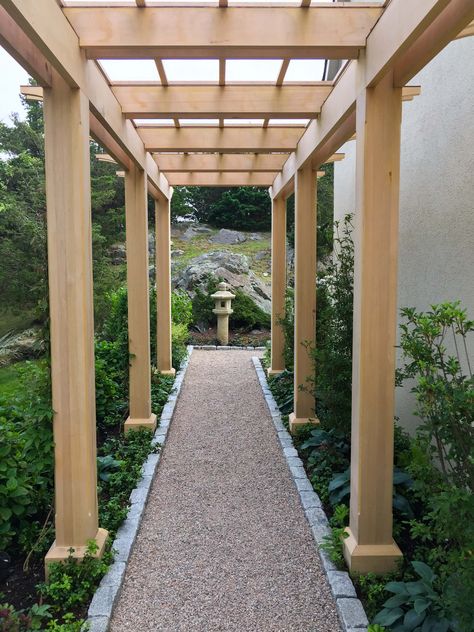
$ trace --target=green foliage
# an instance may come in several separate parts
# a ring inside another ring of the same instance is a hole
[[[334,473],[343,467],[347,468],[349,461],[350,445],[347,437],[341,436],[333,429],[325,430],[321,427],[311,430],[310,435],[300,446],[301,451],[307,463],[307,467],[311,481],[323,502],[329,505],[329,484],[333,477]]]
[[[241,290],[238,289],[234,291],[235,297],[233,301],[232,307],[234,311],[230,318],[232,325],[245,331],[249,331],[255,328],[270,328],[270,316],[254,303],[254,301]]]
[[[435,583],[436,575],[429,566],[420,561],[413,561],[412,565],[419,580],[407,582],[389,582],[385,587],[386,591],[393,594],[384,604],[383,608],[376,616],[373,622],[384,626],[388,626],[395,632],[447,632],[456,630],[446,611],[442,596]]]
[[[294,403],[293,400],[293,374],[289,371],[285,370],[280,374],[269,379],[269,386],[282,414],[287,415],[292,412]]]
[[[15,395],[4,399],[0,398],[0,551],[14,546],[27,551],[31,543],[26,535],[33,532],[32,527],[50,505],[52,500],[53,455],[52,428],[52,413],[50,399],[49,372],[45,363],[27,363],[19,370],[19,386]]]
[[[414,483],[409,474],[401,470],[395,469],[393,475],[393,509],[401,513],[412,519],[414,514],[409,502],[404,495],[400,492],[400,488],[411,488]],[[336,506],[343,502],[349,503],[350,491],[350,467],[343,472],[336,474],[331,480],[328,486],[329,498],[332,505]]]
[[[407,363],[399,373],[399,379],[414,378],[416,383],[412,390],[416,397],[417,405],[415,412],[422,422],[418,429],[418,437],[424,441],[426,449],[434,462],[438,460],[445,480],[461,488],[467,486],[474,492],[474,427],[472,423],[474,408],[474,378],[471,368],[466,339],[474,332],[474,321],[467,320],[466,311],[460,308],[459,302],[432,305],[432,312],[417,312],[412,308],[404,308],[401,313],[407,320],[401,326],[401,338],[400,345]],[[451,337],[452,353],[448,351],[448,337]]]
[[[151,442],[152,438],[152,431],[145,429],[141,429],[120,436],[107,439],[99,449],[99,479],[98,483],[99,505],[99,523],[113,536],[126,516],[128,508],[130,494],[140,478],[142,464],[153,449]]]
[[[172,216],[191,214],[199,221],[219,228],[223,227],[240,230],[252,231],[270,230],[271,220],[271,204],[267,189],[256,187],[242,187],[225,189],[208,187],[177,187],[172,202]]]
[[[398,573],[390,573],[382,576],[374,573],[368,573],[364,575],[360,574],[355,574],[352,578],[358,593],[363,602],[369,620],[373,620],[376,615],[382,608],[383,604],[386,600],[386,595],[385,586],[389,581],[393,581],[396,577]],[[379,624],[375,624],[376,629]]]
[[[172,323],[172,364],[175,369],[179,369],[183,361],[187,355],[187,344],[189,340],[189,331],[186,324]]]
[[[42,324],[47,321],[47,295],[46,215],[43,122],[42,104],[25,100],[26,120],[21,122],[16,115],[12,116],[10,126],[0,122],[0,232],[0,256],[2,260],[0,271],[0,291],[4,303],[14,309],[32,311]],[[111,266],[108,248],[113,242],[123,240],[124,232],[124,199],[123,182],[115,177],[115,169],[113,165],[97,161],[93,156],[98,150],[98,146],[91,142],[91,195],[95,321],[99,326],[106,314],[105,294],[123,281],[118,270]]]
[[[343,541],[347,536],[346,527],[348,523],[349,513],[349,508],[345,505],[339,505],[334,508],[334,513],[330,520],[331,530],[331,534],[324,537],[321,547],[330,557],[330,558],[337,568],[341,570],[345,568],[345,563],[343,553]]]
[[[34,604],[30,609],[17,611],[10,604],[0,604],[0,630],[3,632],[22,632],[25,630],[43,630],[45,625],[49,630],[48,622],[52,617],[50,610],[50,606],[45,604],[44,605]]]
[[[103,558],[96,558],[98,546],[95,541],[89,541],[86,552],[80,563],[74,556],[74,549],[70,549],[70,555],[64,563],[50,563],[49,568],[49,574],[48,583],[39,584],[38,588],[44,600],[50,604],[53,611],[62,612],[76,609],[90,600],[100,580],[106,572],[110,561],[110,554],[106,554]]]
[[[172,321],[177,324],[184,325],[188,327],[191,325],[193,317],[193,307],[192,302],[188,295],[184,291],[174,290],[171,297],[171,305]]]
[[[326,176],[317,179],[317,226],[318,258],[322,260],[331,255],[333,247],[334,197],[334,189],[333,185],[334,179],[334,165],[330,163],[322,166]],[[287,234],[290,245],[294,248],[294,241],[295,237],[294,230],[295,223],[294,214],[294,193],[288,198],[287,207]]]
[[[333,258],[328,261],[323,276],[318,279],[317,307],[316,349],[311,350],[315,368],[315,380],[313,385],[317,404],[316,412],[324,427],[334,428],[340,433],[350,437],[351,425],[352,373],[353,292],[353,279],[354,247],[352,237],[351,215],[347,215],[342,222],[335,222],[334,253]]]

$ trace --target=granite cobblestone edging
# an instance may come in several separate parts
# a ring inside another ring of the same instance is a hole
[[[346,632],[361,632],[368,628],[368,620],[362,604],[358,598],[352,581],[347,571],[338,571],[326,552],[320,548],[325,536],[330,535],[331,531],[328,520],[318,495],[314,490],[305,472],[302,461],[293,445],[292,438],[282,422],[281,415],[275,400],[269,388],[265,373],[259,358],[255,357],[252,360],[267,404],[270,411],[280,444],[294,482],[299,494],[301,503],[312,532],[324,570],[334,597],[342,628]]]
[[[130,506],[127,517],[118,530],[112,547],[115,552],[114,561],[107,572],[94,595],[88,610],[88,617],[83,630],[90,632],[107,632],[109,626],[113,608],[119,596],[123,582],[127,563],[141,522],[149,492],[159,462],[161,458],[162,449],[159,453],[151,453],[142,467],[140,480],[130,496]],[[160,445],[164,447],[175,406],[193,350],[193,346],[188,346],[188,354],[182,366],[176,375],[172,390],[162,411],[159,424],[153,436],[152,445]]]

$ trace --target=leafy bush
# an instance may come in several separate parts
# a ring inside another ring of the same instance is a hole
[[[86,552],[80,563],[73,555],[74,549],[70,550],[70,556],[62,563],[50,563],[49,568],[49,574],[48,583],[44,583],[38,586],[43,597],[51,606],[54,611],[61,612],[73,610],[90,600],[100,580],[106,572],[109,565],[111,556],[107,554],[101,559],[96,557],[98,546],[95,541],[89,541]]]
[[[443,604],[442,594],[437,591],[435,584],[436,576],[432,569],[424,563],[419,561],[415,561],[411,563],[419,578],[417,581],[403,582],[390,582],[385,586],[385,590],[394,594],[384,604],[384,609],[375,616],[374,623],[389,627],[395,632],[447,632],[456,630],[453,623],[450,619]]]
[[[111,538],[127,515],[128,506],[130,493],[135,487],[140,477],[141,468],[144,461],[153,449],[151,442],[153,433],[145,428],[116,437],[107,439],[98,450],[99,470],[98,492],[99,498],[99,522],[102,527],[108,530]]]
[[[187,345],[189,338],[189,333],[187,325],[178,323],[172,323],[172,364],[175,369],[179,369],[187,354]]]
[[[19,387],[15,396],[4,400],[0,399],[0,551],[13,547],[28,551],[34,537],[34,528],[52,503],[53,465],[52,415],[50,398],[49,375],[48,367],[44,362],[36,364],[27,362],[19,371]]]
[[[354,246],[352,238],[352,215],[347,215],[342,222],[335,222],[334,251],[333,257],[326,263],[324,274],[318,279],[317,303],[316,348],[311,351],[315,367],[315,375],[314,386],[316,402],[316,412],[324,427],[334,428],[340,433],[350,437],[351,429],[352,375],[353,293],[353,280]]]
[[[191,299],[184,291],[174,290],[171,296],[171,304],[172,322],[188,327],[191,325],[193,318],[193,307]]]
[[[447,303],[432,306],[432,312],[417,312],[412,308],[403,308],[402,313],[407,322],[402,324],[400,345],[407,363],[398,375],[398,379],[414,378],[416,383],[412,390],[416,397],[417,405],[415,412],[422,422],[417,431],[418,437],[424,441],[426,449],[431,455],[433,462],[438,461],[446,482],[451,482],[461,488],[468,486],[474,492],[474,427],[472,423],[474,406],[474,380],[467,348],[467,337],[474,332],[474,321],[467,320],[466,311],[461,309],[459,302]],[[449,354],[447,347],[448,335],[452,339],[453,354]]]

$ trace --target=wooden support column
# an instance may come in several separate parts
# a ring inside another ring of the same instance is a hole
[[[89,142],[89,101],[79,89],[72,89],[54,72],[51,87],[44,90],[47,216],[51,354],[52,402],[54,413],[53,427],[55,450],[55,525],[56,539],[45,558],[46,574],[49,563],[64,560],[69,556],[69,549],[74,548],[74,557],[83,558],[88,540],[97,540],[99,556],[103,553],[108,532],[98,527],[94,347]]]
[[[126,237],[128,304],[128,320],[130,367],[129,375],[130,381],[129,391],[130,405],[130,414],[125,423],[125,433],[132,428],[156,428],[156,415],[151,413],[151,374],[150,341],[149,289],[148,224],[147,201],[147,180],[144,171],[132,165],[125,175]]]
[[[349,536],[344,541],[344,553],[351,571],[384,573],[392,570],[402,554],[392,538],[394,387],[397,297],[397,257],[401,108],[401,89],[393,87],[393,77],[391,71],[375,86],[364,90],[357,99],[357,150],[355,250],[352,421],[351,491]]]
[[[171,244],[170,237],[170,200],[164,198],[155,200],[156,254],[156,289],[157,311],[157,367],[161,374],[168,375],[175,375],[175,370],[172,366],[171,310],[171,263],[170,248]]]
[[[315,347],[316,318],[316,242],[317,216],[316,211],[317,175],[310,165],[296,171],[295,179],[295,286],[294,345],[294,410],[290,416],[290,431],[294,432],[298,426],[319,422],[315,416],[315,402],[312,390],[313,386],[312,381],[314,370],[309,350]]]
[[[268,375],[277,375],[285,369],[284,352],[284,333],[280,321],[285,314],[286,269],[286,199],[282,196],[272,200],[271,271],[272,312],[271,317],[271,365],[268,371]]]

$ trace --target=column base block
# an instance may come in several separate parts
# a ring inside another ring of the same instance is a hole
[[[345,531],[349,534],[343,541],[343,551],[345,560],[348,565],[351,572],[383,574],[395,570],[399,560],[403,558],[403,554],[395,542],[387,544],[370,544],[362,545],[358,544],[349,526]]]
[[[291,434],[295,434],[300,428],[309,424],[314,425],[318,425],[321,423],[317,417],[305,418],[297,418],[293,411],[289,416],[289,429]]]
[[[124,432],[126,433],[132,430],[137,430],[143,428],[151,429],[153,432],[156,428],[157,424],[157,417],[154,413],[147,419],[142,419],[136,418],[132,419],[130,416],[125,422],[124,427]]]
[[[160,375],[167,376],[175,376],[176,372],[177,371],[173,368],[172,368],[168,370],[159,370]]]
[[[284,372],[284,369],[275,369],[269,368],[268,367],[267,372],[268,377],[276,376],[279,375]]]
[[[83,559],[87,550],[87,546],[80,546],[76,547],[68,546],[58,546],[55,540],[45,557],[45,572],[46,580],[48,580],[49,569],[49,565],[56,562],[63,562],[68,559],[70,555],[79,560]],[[99,528],[94,539],[98,546],[97,550],[94,557],[100,558],[103,556],[108,536],[108,533],[105,529]],[[73,553],[70,549],[74,549]]]

